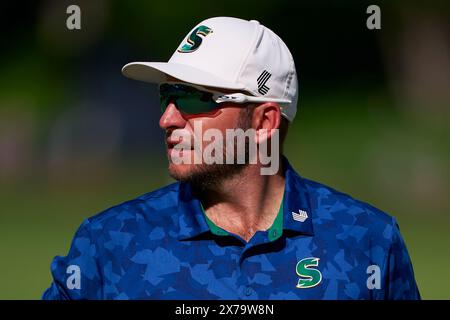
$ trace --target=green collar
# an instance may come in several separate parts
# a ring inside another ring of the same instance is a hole
[[[283,225],[283,211],[284,195],[277,215],[271,227],[267,230],[268,234],[269,241],[273,241],[277,239],[282,235]],[[201,208],[207,223],[211,232],[212,233],[219,236],[224,236],[229,235],[229,233],[212,222],[207,216],[202,205],[201,204]]]

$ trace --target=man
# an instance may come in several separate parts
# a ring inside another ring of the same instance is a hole
[[[167,63],[134,62],[123,67],[123,74],[130,78],[159,84],[162,111],[160,126],[166,133],[169,172],[178,182],[107,210],[86,220],[77,231],[68,256],[55,258],[52,265],[53,283],[43,295],[44,299],[420,299],[409,257],[395,219],[371,206],[321,184],[300,177],[283,156],[277,166],[281,151],[277,149],[286,135],[289,122],[295,119],[297,100],[297,78],[293,58],[283,41],[270,30],[257,22],[225,17],[204,20],[190,31]],[[245,144],[235,145],[237,135],[227,139],[227,132],[249,132]],[[220,143],[206,153],[208,142],[214,141]]]

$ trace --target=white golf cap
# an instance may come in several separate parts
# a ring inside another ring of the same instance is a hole
[[[286,102],[280,104],[283,116],[291,122],[294,118],[297,110],[298,86],[296,71],[293,57],[284,42],[272,31],[254,20],[249,21],[230,17],[216,17],[202,21],[191,30],[183,40],[168,62],[134,62],[126,64],[122,69],[122,73],[129,78],[157,84],[170,82],[170,77],[196,85],[235,90],[244,91],[253,96],[262,98],[266,101],[272,99]]]

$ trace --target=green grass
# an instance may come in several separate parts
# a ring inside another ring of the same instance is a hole
[[[77,182],[78,186],[74,185],[49,188],[45,183],[33,181],[34,185],[28,185],[26,189],[3,190],[0,211],[0,251],[2,255],[0,266],[0,299],[39,299],[44,290],[51,283],[50,264],[55,255],[66,255],[74,233],[84,219],[114,205],[133,198],[154,189],[159,185],[166,184],[169,180],[160,170],[153,173],[146,168],[142,168],[143,175],[136,173],[135,166],[131,167],[111,181],[92,181],[84,185],[82,181]]]

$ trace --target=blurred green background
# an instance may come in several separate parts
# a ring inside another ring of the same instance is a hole
[[[285,153],[301,175],[326,184],[376,206],[397,218],[410,253],[421,294],[426,299],[450,299],[450,249],[450,26],[450,7],[446,1],[344,1],[218,1],[213,3],[206,1],[58,1],[5,2],[1,4],[0,103],[0,299],[38,299],[51,281],[50,264],[53,256],[66,254],[75,231],[84,219],[112,206],[157,188],[171,181],[166,172],[162,132],[158,127],[159,111],[155,86],[130,80],[121,75],[120,68],[129,61],[166,61],[190,29],[201,20],[214,16],[232,16],[259,21],[276,32],[286,43],[294,55],[300,82],[299,112],[289,131]],[[81,30],[71,31],[66,28],[66,7],[75,3],[81,7]],[[368,30],[366,7],[371,4],[379,4],[382,15],[382,30]]]

